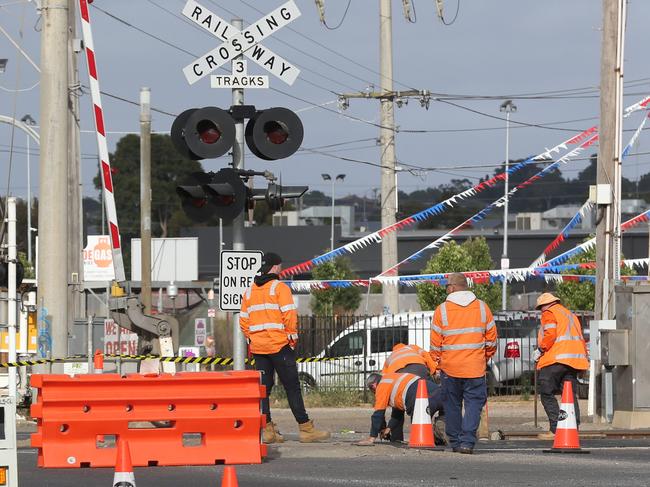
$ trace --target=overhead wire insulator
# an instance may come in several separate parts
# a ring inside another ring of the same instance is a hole
[[[443,0],[435,0],[436,7],[437,13],[438,16],[441,21],[444,21],[444,9]]]
[[[321,23],[325,25],[325,13],[324,0],[315,0],[316,5],[318,9]]]
[[[415,22],[415,18],[412,17],[411,5],[411,1],[409,0],[402,0],[405,19],[409,22]]]

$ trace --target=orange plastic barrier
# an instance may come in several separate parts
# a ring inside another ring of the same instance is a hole
[[[115,467],[116,445],[119,438],[129,442],[133,466],[241,464],[260,463],[267,447],[261,443],[261,431],[265,425],[265,419],[260,410],[260,400],[265,396],[265,389],[260,382],[260,373],[256,371],[230,371],[168,374],[146,376],[134,374],[125,377],[115,374],[69,376],[65,375],[32,375],[31,385],[39,390],[30,412],[37,420],[38,431],[32,435],[31,444],[38,449],[38,466],[49,468]]]

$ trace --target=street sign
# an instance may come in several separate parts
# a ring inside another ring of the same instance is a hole
[[[242,294],[253,284],[253,279],[260,268],[262,263],[263,252],[259,251],[244,251],[222,250],[220,256],[220,282],[219,309],[223,311],[239,311],[241,306],[241,300]]]
[[[215,318],[216,316],[216,310],[213,308],[208,308],[208,318]]]
[[[248,89],[253,88],[269,88],[269,78],[265,75],[255,75],[251,76],[245,75],[244,76],[238,75],[211,75],[211,88],[231,88],[229,89],[237,88],[239,89],[244,88]]]
[[[182,69],[189,84],[193,84],[241,54],[245,56],[286,83],[292,86],[301,71],[289,62],[261,44],[262,41],[290,23],[301,15],[300,11],[294,1],[290,0],[272,12],[266,15],[253,24],[241,31],[194,0],[188,0],[182,11],[183,15],[224,42]]]

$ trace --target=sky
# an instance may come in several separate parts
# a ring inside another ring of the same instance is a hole
[[[602,2],[598,0],[503,0],[496,2],[461,0],[455,22],[457,0],[444,0],[446,26],[438,19],[432,0],[412,0],[416,15],[415,22],[406,21],[400,1],[393,1],[394,89],[427,89],[434,94],[428,111],[415,99],[396,111],[398,165],[440,170],[399,172],[398,189],[410,192],[465,177],[473,181],[491,172],[505,159],[505,122],[498,108],[505,99],[512,98],[518,109],[513,115],[510,133],[510,158],[516,159],[538,154],[598,122]],[[299,113],[305,128],[304,148],[319,148],[319,154],[303,150],[286,160],[267,162],[247,154],[246,168],[273,171],[286,185],[305,185],[330,195],[331,185],[322,180],[321,173],[346,174],[345,182],[336,184],[336,197],[352,194],[369,196],[380,184],[378,145],[379,101],[351,98],[348,109],[340,113],[336,94],[364,91],[379,84],[379,1],[351,0],[346,14],[347,0],[324,0],[326,22],[333,30],[321,24],[314,0],[295,0],[303,15],[262,43],[301,69],[301,74],[292,87],[271,76],[271,90],[246,90],[246,103],[261,108],[282,105]],[[227,109],[231,103],[231,91],[212,89],[208,78],[189,86],[181,69],[220,42],[181,16],[184,0],[95,0],[90,10],[101,90],[136,104],[103,96],[110,149],[125,132],[139,132],[139,90],[144,86],[151,88],[154,131],[169,132],[174,116],[188,108],[214,105]],[[21,117],[27,113],[39,121],[38,74],[0,32],[0,58],[10,59],[5,73],[0,75],[0,115]],[[631,0],[628,6],[625,58],[626,106],[650,93],[650,69],[647,65],[649,1]],[[33,1],[0,0],[0,25],[39,64],[41,21]],[[26,195],[26,135],[0,123],[0,194]],[[97,148],[88,90],[81,97],[83,194],[97,196],[92,180],[97,171]],[[283,0],[196,0],[225,19],[241,17],[247,26],[282,4]],[[629,157],[624,174],[633,180],[650,169],[650,154]],[[31,143],[32,192],[38,194],[38,152]],[[575,178],[586,162],[576,161],[563,168],[564,175]],[[202,162],[207,171],[227,166],[226,157]],[[80,80],[88,85],[85,58],[80,55]],[[642,135],[635,152],[648,151],[647,136]],[[633,130],[640,121],[639,115],[626,121],[625,129]],[[249,62],[249,74],[266,74],[261,68]],[[13,141],[14,155],[8,152]]]

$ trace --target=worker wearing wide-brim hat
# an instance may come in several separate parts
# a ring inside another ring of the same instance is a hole
[[[571,380],[573,389],[576,420],[580,424],[579,406],[576,393],[577,389],[577,377],[580,372],[588,369],[589,365],[586,344],[583,338],[581,324],[577,316],[562,305],[559,298],[551,293],[543,293],[537,300],[536,309],[541,310],[541,325],[538,335],[538,346],[533,355],[538,371],[538,379],[541,401],[549,420],[550,426],[550,432],[538,435],[542,439],[553,439],[555,432],[560,410],[555,394],[561,391],[564,381]]]

